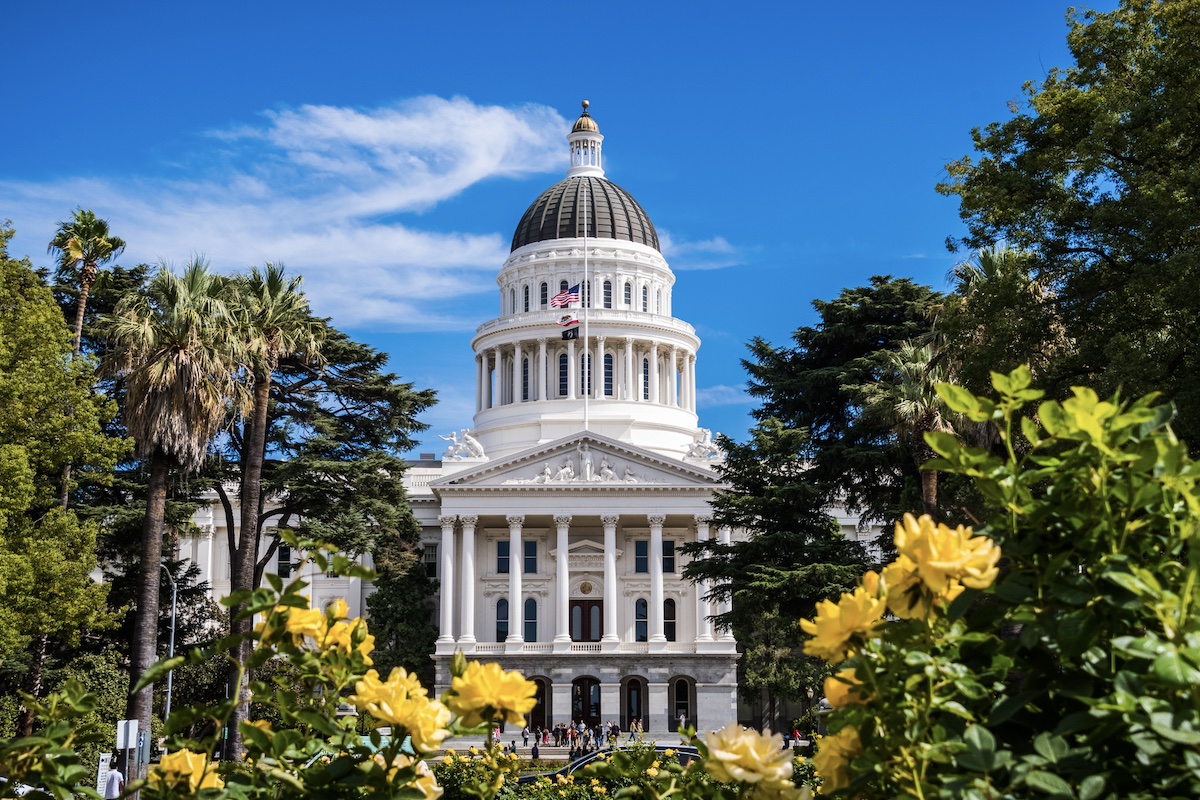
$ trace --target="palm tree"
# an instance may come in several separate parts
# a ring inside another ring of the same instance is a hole
[[[886,352],[883,356],[884,378],[878,382],[858,387],[862,399],[864,414],[874,415],[890,428],[908,448],[918,470],[936,456],[925,440],[924,435],[929,432],[954,432],[954,418],[934,389],[938,383],[947,382],[946,367],[933,345],[903,342],[898,350]],[[938,479],[937,471],[921,471],[921,493],[924,512],[936,518]]]
[[[92,211],[79,208],[74,211],[71,220],[59,222],[57,232],[48,246],[48,253],[57,256],[60,268],[65,271],[80,264],[79,283],[80,289],[74,329],[74,356],[80,355],[83,324],[88,295],[98,275],[98,267],[119,255],[126,247],[124,240],[110,234],[107,220],[97,218]]]
[[[208,446],[220,428],[233,393],[237,363],[231,326],[225,303],[229,281],[209,273],[203,259],[193,259],[179,276],[162,267],[143,293],[123,298],[107,326],[112,349],[102,368],[125,383],[124,422],[135,443],[135,454],[148,463],[150,473],[142,541],[138,607],[132,652],[131,689],[156,659],[160,574],[168,477],[172,470],[194,471],[202,465]],[[128,717],[138,720],[140,730],[149,730],[152,696],[151,686],[129,696]]]
[[[250,274],[236,282],[231,308],[252,396],[249,414],[244,418],[242,468],[239,496],[240,516],[238,542],[231,542],[231,591],[254,590],[260,531],[260,515],[263,502],[261,486],[269,422],[268,417],[272,377],[282,358],[298,355],[311,363],[319,362],[324,326],[312,316],[298,276],[287,280],[283,265],[267,263],[264,269],[252,268]],[[227,758],[240,759],[242,746],[238,723],[246,719],[248,704],[238,704],[230,723],[230,739]],[[235,610],[230,632],[235,635],[249,633],[251,619],[238,619]],[[243,666],[249,658],[251,642],[244,638],[235,653]],[[246,694],[248,679],[243,675],[239,693]],[[230,677],[236,679],[238,672],[235,664]]]

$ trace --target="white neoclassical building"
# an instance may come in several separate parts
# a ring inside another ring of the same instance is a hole
[[[653,223],[629,193],[604,178],[601,135],[586,106],[568,136],[568,176],[538,196],[517,224],[510,255],[498,274],[499,316],[480,325],[473,340],[477,408],[471,428],[442,437],[451,443],[440,462],[419,462],[406,473],[410,500],[425,529],[424,551],[440,583],[436,660],[439,689],[447,685],[449,660],[456,651],[521,670],[540,690],[531,723],[639,721],[649,730],[673,730],[681,716],[701,727],[715,727],[737,718],[736,645],[731,636],[713,633],[704,592],[682,578],[682,544],[714,537],[729,541],[732,531],[712,527],[710,501],[719,484],[712,468],[719,454],[697,422],[695,368],[699,340],[692,326],[672,315],[673,274],[663,258]]]

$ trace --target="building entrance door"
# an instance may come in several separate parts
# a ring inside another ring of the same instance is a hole
[[[602,600],[572,600],[570,604],[571,636],[572,641],[579,642],[599,642],[603,634],[602,625]]]
[[[599,725],[601,721],[601,694],[599,681],[593,678],[583,677],[572,682],[572,722],[583,721],[587,726],[592,727]]]

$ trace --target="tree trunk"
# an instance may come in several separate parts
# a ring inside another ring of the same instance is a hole
[[[73,356],[78,357],[81,353],[81,341],[86,305],[92,283],[95,277],[96,271],[95,265],[91,265],[89,270],[89,265],[85,263],[81,271],[80,292],[76,314],[74,330],[74,345]]]
[[[231,570],[231,591],[253,590],[258,550],[258,532],[261,501],[261,477],[265,454],[270,384],[270,374],[256,376],[252,414],[246,423],[242,478],[239,496],[240,518],[237,545],[234,552],[235,561]],[[239,683],[237,666],[230,666],[230,695],[240,698],[230,719],[226,755],[229,760],[241,760],[244,749],[238,724],[248,719],[249,705],[248,674],[243,674]],[[231,634],[246,637],[252,629],[252,618],[236,619],[241,605],[231,609]],[[236,658],[240,664],[247,664],[252,648],[252,642],[244,637],[235,650]]]
[[[149,685],[134,694],[133,689],[144,673],[157,661],[157,638],[159,619],[159,594],[165,509],[170,462],[164,454],[157,452],[150,458],[150,472],[147,496],[147,507],[142,537],[139,596],[131,657],[130,694],[127,710],[127,719],[137,719],[139,730],[149,734],[152,711],[153,689]]]
[[[26,681],[25,692],[35,698],[40,698],[42,693],[42,680],[48,643],[48,637],[43,635],[37,637],[34,641],[29,670]],[[23,701],[20,705],[17,723],[17,735],[23,737],[31,736],[33,732],[33,713]]]
[[[921,492],[924,509],[924,513],[929,515],[936,521],[938,517],[937,506],[938,474],[936,471],[921,471]]]

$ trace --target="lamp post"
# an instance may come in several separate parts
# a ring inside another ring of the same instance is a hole
[[[161,568],[168,578],[172,587],[171,614],[171,621],[168,659],[173,658],[176,624],[177,583],[167,565],[163,564]],[[173,684],[173,670],[168,672],[164,715],[164,721],[170,716]]]

